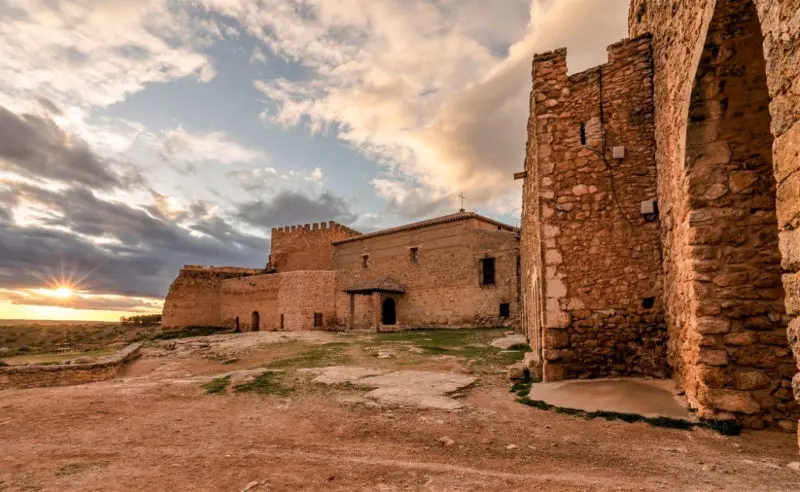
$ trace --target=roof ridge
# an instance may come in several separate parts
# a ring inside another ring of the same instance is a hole
[[[359,235],[354,237],[346,238],[332,242],[334,245],[391,234],[440,224],[473,218],[501,227],[506,228],[512,231],[516,231],[519,229],[509,225],[479,214],[475,212],[460,211],[455,213],[424,220],[408,224],[397,226]]]

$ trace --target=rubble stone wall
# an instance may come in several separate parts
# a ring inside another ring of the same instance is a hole
[[[797,367],[785,345],[788,324],[789,345],[800,354],[800,158],[800,0],[700,0],[693,2],[675,2],[664,0],[633,0],[628,24],[631,36],[652,32],[655,72],[654,84],[660,209],[664,246],[665,296],[670,337],[670,360],[691,404],[706,418],[739,418],[746,426],[793,428],[798,406],[790,403],[789,379]],[[800,403],[800,376],[794,376],[795,398]],[[782,272],[783,290],[777,280]]]
[[[273,273],[225,280],[221,286],[220,316],[222,326],[232,329],[237,328],[237,317],[239,331],[273,331],[278,330],[280,325],[279,306],[279,293],[281,285],[280,274]],[[258,313],[259,327],[253,326],[253,313]]]
[[[660,233],[656,215],[644,218],[640,203],[657,198],[657,184],[652,97],[652,65],[649,35],[611,45],[608,64],[568,77],[565,49],[534,57],[531,119],[524,193],[523,248],[527,257],[524,267],[527,333],[535,346],[536,331],[542,332],[543,375],[545,380],[632,375],[665,377],[668,373],[660,250]],[[614,147],[620,147],[625,157],[614,158]]]
[[[317,270],[333,270],[333,242],[361,234],[354,230],[332,221],[327,223],[319,223],[273,228],[271,232],[271,248],[269,266],[279,272]]]
[[[50,365],[32,365],[0,367],[0,390],[12,388],[24,388],[66,386],[84,384],[111,379],[118,375],[126,363],[139,356],[142,343],[134,343],[125,347],[115,354],[89,362],[81,363],[65,363]]]
[[[174,329],[192,326],[211,326],[220,327],[224,326],[221,317],[221,290],[222,282],[227,279],[245,277],[263,273],[262,269],[254,269],[227,267],[206,267],[194,265],[185,265],[171,285],[164,303],[162,329]]]
[[[485,223],[475,218],[450,222],[335,244],[334,260],[337,272],[336,285],[336,310],[339,323],[347,324],[350,296],[344,292],[349,287],[373,280],[389,277],[404,285],[407,293],[396,297],[397,329],[438,328],[516,327],[518,322],[518,291],[517,280],[518,244],[516,232]],[[355,329],[373,329],[379,312],[379,300],[363,295],[355,295]],[[494,285],[480,285],[481,258],[495,257],[496,271]],[[506,318],[500,316],[500,303],[510,303],[510,316]],[[419,258],[417,264],[411,261],[411,248],[418,248]],[[363,267],[364,255],[368,258],[368,268]]]

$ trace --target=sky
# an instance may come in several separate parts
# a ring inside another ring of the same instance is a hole
[[[183,264],[265,266],[271,227],[334,220],[364,232],[454,212],[460,207],[458,194],[465,194],[465,207],[513,225],[519,224],[521,188],[512,175],[523,167],[533,54],[567,46],[569,71],[575,73],[606,61],[606,46],[626,37],[627,0],[31,0],[0,0],[0,318],[117,320],[122,315],[159,312],[170,284]]]

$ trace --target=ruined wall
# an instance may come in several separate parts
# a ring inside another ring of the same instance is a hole
[[[230,267],[206,267],[195,265],[185,265],[171,285],[164,304],[162,325],[163,329],[172,329],[190,326],[223,326],[220,316],[221,285],[224,280],[255,275],[264,272],[260,269],[254,269]]]
[[[790,404],[789,379],[797,369],[784,345],[786,327],[796,355],[800,355],[798,336],[800,329],[800,184],[800,33],[800,0],[699,0],[691,3],[662,0],[634,0],[629,19],[630,35],[653,32],[660,210],[663,229],[665,283],[670,341],[670,358],[689,401],[702,417],[737,418],[750,427],[775,426],[793,428],[798,406]],[[779,272],[775,231],[779,231],[784,291],[776,285]],[[795,398],[800,400],[800,377],[794,377]],[[785,310],[780,309],[780,299],[785,295]]]
[[[488,224],[472,217],[434,225],[335,244],[334,260],[338,274],[336,281],[336,312],[341,323],[346,323],[350,297],[343,291],[349,287],[368,281],[390,277],[404,285],[407,293],[395,297],[397,301],[397,328],[462,328],[503,326],[514,327],[518,325],[517,261],[518,255],[518,242],[515,231]],[[377,301],[365,296],[355,296],[355,315],[357,328],[371,328],[372,314],[377,312]],[[496,258],[496,285],[480,285],[480,259],[488,256]],[[500,318],[500,303],[510,303],[510,318]],[[410,251],[412,247],[418,248],[419,258],[417,263],[411,262]],[[368,255],[368,268],[363,268],[363,255]]]
[[[641,215],[641,202],[656,199],[656,177],[650,39],[645,36],[610,46],[608,64],[567,77],[566,49],[535,56],[533,70],[533,121],[529,129],[536,145],[530,143],[524,201],[527,213],[540,214],[526,220],[525,236],[539,223],[542,255],[529,260],[543,275],[544,296],[543,373],[545,380],[632,375],[664,377],[668,372],[666,360],[666,328],[663,309],[659,226],[654,214],[648,221]],[[613,158],[613,147],[624,147],[624,158]],[[525,242],[537,240],[536,233]],[[532,309],[542,309],[537,302]]]
[[[333,270],[333,242],[361,234],[357,231],[332,221],[328,223],[319,223],[273,228],[271,234],[271,249],[269,267],[280,272],[315,270]]]
[[[239,317],[239,329],[243,331],[257,331],[252,324],[253,313],[257,311],[259,323],[258,331],[298,331],[318,329],[329,329],[338,326],[334,300],[335,272],[316,270],[266,274],[223,281],[221,291],[221,325],[231,328],[236,328],[236,318]],[[314,328],[314,313],[323,313],[323,325]]]
[[[0,390],[12,388],[24,388],[66,386],[83,384],[115,378],[122,370],[126,363],[140,356],[141,343],[134,343],[125,347],[115,354],[110,356],[83,363],[65,363],[50,365],[32,365],[0,367]]]

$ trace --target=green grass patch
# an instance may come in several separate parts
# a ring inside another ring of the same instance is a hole
[[[285,386],[281,383],[282,374],[276,372],[266,371],[249,382],[237,385],[233,389],[237,392],[252,392],[260,394],[266,394],[282,396],[288,396],[293,390],[293,388]]]
[[[207,326],[194,326],[176,330],[163,331],[156,334],[151,338],[154,340],[168,340],[184,338],[207,336],[217,334],[232,333],[229,329]]]
[[[693,422],[667,417],[647,417],[637,414],[597,410],[590,412],[578,409],[554,406],[539,400],[532,400],[526,396],[530,390],[530,385],[526,389],[520,386],[516,391],[519,396],[517,402],[542,410],[583,418],[589,420],[601,418],[608,421],[620,420],[629,423],[646,423],[655,427],[689,430],[698,427],[711,429],[726,435],[738,435],[741,431],[741,427],[736,421],[707,421]]]
[[[273,360],[266,367],[283,369],[294,368],[309,368],[345,364],[352,360],[343,352],[352,344],[344,342],[336,342],[327,344],[307,346],[299,351],[295,356]]]
[[[203,385],[203,387],[207,392],[209,394],[223,393],[230,384],[231,380],[229,376],[224,376],[226,377],[217,378]]]

